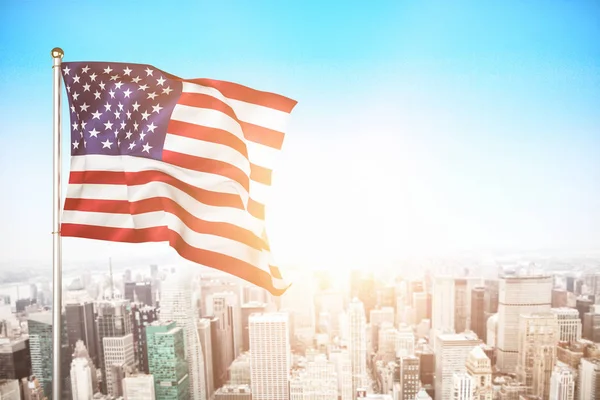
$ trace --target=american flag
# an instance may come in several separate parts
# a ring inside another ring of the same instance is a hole
[[[265,199],[271,180],[273,161],[282,146],[286,121],[297,102],[280,95],[259,91],[234,83],[208,79],[182,79],[149,65],[106,62],[68,62],[62,64],[62,74],[67,90],[71,123],[71,170],[62,219],[61,235],[67,237],[78,237],[120,242],[167,242],[183,257],[193,262],[230,273],[279,295],[287,288],[277,267],[273,265],[265,229]]]

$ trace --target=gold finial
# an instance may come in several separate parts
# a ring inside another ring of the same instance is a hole
[[[51,50],[51,56],[54,58],[58,58],[62,59],[63,55],[64,57],[64,52],[61,48],[57,47],[56,47]]]

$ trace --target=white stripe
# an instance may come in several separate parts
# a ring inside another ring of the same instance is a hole
[[[264,205],[267,203],[270,193],[271,193],[270,186],[251,180],[250,183],[250,197],[255,201]]]
[[[257,250],[243,243],[230,239],[214,235],[198,233],[190,229],[175,215],[161,211],[135,215],[117,214],[77,211],[64,211],[61,222],[66,223],[116,228],[137,229],[165,226],[179,234],[188,245],[200,249],[204,249],[227,255],[248,263],[269,272],[267,255],[261,250]]]
[[[197,84],[187,82],[183,82],[183,86],[182,91],[186,93],[199,93],[211,96],[224,102],[232,108],[239,120],[281,132],[285,132],[289,117],[289,113],[263,106],[226,97],[217,89]]]
[[[166,183],[160,182],[152,182],[142,185],[129,186],[123,185],[87,184],[69,184],[67,190],[67,198],[82,199],[127,201],[132,202],[159,197],[170,198],[191,214],[200,219],[212,222],[223,222],[233,224],[248,230],[260,237],[264,228],[264,223],[250,215],[246,210],[229,207],[222,207],[203,204],[184,192]]]
[[[246,146],[247,144],[248,157],[251,163],[255,164],[268,169],[274,170],[279,162],[279,158],[281,151],[277,149],[250,141],[247,141]]]
[[[221,175],[200,172],[179,167],[157,160],[125,155],[120,156],[94,155],[87,155],[83,156],[71,156],[71,171],[101,171],[124,172],[157,171],[163,172],[181,181],[196,187],[216,192],[223,193],[237,194],[246,200],[248,196],[246,189],[239,183]]]
[[[238,122],[226,114],[216,110],[177,104],[174,109],[170,119],[197,125],[219,129],[232,133],[240,139],[245,141],[242,128]]]
[[[197,157],[206,158],[224,162],[234,166],[243,171],[246,175],[250,175],[250,163],[248,159],[236,150],[228,146],[222,144],[204,141],[167,133],[163,149]]]

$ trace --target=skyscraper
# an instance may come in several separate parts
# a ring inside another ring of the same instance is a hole
[[[169,275],[162,285],[162,295],[160,303],[161,307],[160,316],[160,321],[168,322],[173,321],[183,330],[186,358],[188,365],[189,383],[190,389],[189,391],[191,400],[206,400],[205,382],[204,359],[202,352],[202,347],[198,333],[196,304],[193,301],[192,277],[189,271],[179,271],[178,273]]]
[[[367,370],[366,359],[367,355],[366,340],[366,323],[364,306],[362,302],[355,297],[349,305],[348,312],[349,334],[349,348],[352,370],[352,391],[353,395],[356,393],[357,389],[366,386],[367,378]]]
[[[487,320],[485,310],[485,295],[486,289],[483,287],[479,286],[473,288],[471,292],[471,302],[470,329],[484,342],[486,342],[486,338],[487,328],[486,324]]]
[[[505,275],[500,278],[499,293],[498,322],[498,335],[496,339],[497,351],[497,366],[501,372],[514,372],[518,359],[518,352],[519,316],[523,314],[545,312],[549,312],[551,307],[551,292],[553,284],[552,276],[542,275]]]
[[[80,303],[71,303],[65,305],[65,312],[68,344],[71,352],[75,350],[76,343],[80,340],[85,344],[89,355],[95,364],[99,364],[98,343],[97,334],[95,325],[94,314],[94,306],[92,302],[82,302]]]
[[[160,322],[156,321],[146,326],[146,331],[148,355],[148,363],[150,374],[154,377],[155,383],[155,392],[156,400],[186,400],[190,398],[189,391],[190,387],[189,383],[188,364],[185,359],[184,336],[182,328],[177,326],[175,322]]]
[[[575,374],[572,369],[564,364],[559,363],[555,366],[551,377],[551,381],[549,399],[552,400],[575,400],[574,396],[575,392]]]
[[[231,291],[230,293],[217,293],[212,296],[212,305],[214,316],[218,318],[217,333],[220,339],[220,346],[217,348],[218,352],[212,357],[219,357],[222,370],[223,376],[218,377],[220,383],[224,383],[227,379],[227,369],[234,360],[234,315],[233,306],[235,303],[234,295]]]
[[[557,316],[559,331],[559,341],[564,342],[574,342],[580,340],[582,336],[582,321],[580,320],[578,310],[571,308],[564,307],[560,308],[552,308],[551,312]]]
[[[251,302],[243,305],[241,309],[242,320],[241,324],[242,332],[242,349],[244,352],[249,350],[249,335],[248,320],[250,315],[254,313],[262,313],[266,312],[267,304],[258,302]]]
[[[132,330],[134,341],[134,351],[139,371],[147,374],[149,373],[147,361],[147,351],[146,342],[145,327],[158,319],[158,311],[156,307],[153,307],[139,303],[134,303],[131,305],[132,325]]]
[[[289,400],[289,392],[288,383],[291,364],[290,357],[289,318],[287,313],[252,314],[249,319],[250,339],[252,400]]]
[[[153,375],[138,375],[129,376],[123,379],[123,392],[124,400],[156,400],[155,393],[155,384]]]
[[[27,336],[24,336],[16,338],[0,338],[0,379],[21,379],[26,378],[31,375],[31,360],[30,355],[29,340]]]
[[[399,380],[401,391],[401,396],[399,400],[410,400],[414,399],[420,388],[420,382],[419,375],[420,365],[419,358],[414,356],[403,356],[399,358],[399,365],[398,369],[399,375]]]
[[[75,347],[70,371],[72,390],[72,400],[91,400],[97,389],[96,369],[84,343],[81,340],[76,343]]]
[[[464,334],[439,334],[436,340],[436,347],[435,351],[436,361],[435,366],[436,370],[435,389],[435,400],[442,400],[452,399],[453,393],[453,377],[455,373],[464,373],[467,371],[466,362],[469,355],[473,348],[480,345],[481,341],[472,335]]]
[[[28,326],[30,345],[30,350],[32,369],[32,373],[38,380],[44,391],[45,395],[49,397],[52,391],[53,366],[52,365],[52,326],[52,313],[46,312],[30,314],[28,320]]]
[[[452,395],[451,400],[473,400],[473,381],[470,375],[466,374],[468,373],[461,372],[453,374],[452,382],[453,381]]]
[[[472,377],[473,387],[473,400],[493,400],[492,375],[492,368],[491,361],[487,355],[484,352],[481,346],[476,346],[469,354],[467,359],[466,366],[467,374]]]
[[[133,335],[130,333],[126,335],[117,337],[103,337],[103,343],[104,367],[106,379],[106,388],[108,394],[117,397],[123,394],[122,380],[126,373],[135,369],[135,358],[133,342]]]
[[[432,336],[435,342],[437,333],[448,333],[455,332],[455,283],[454,278],[447,276],[440,276],[435,278],[433,286],[432,303],[432,329],[434,333]]]
[[[600,358],[582,358],[579,370],[579,400],[597,400],[600,396]]]
[[[213,363],[212,352],[211,323],[210,319],[202,318],[198,322],[198,333],[201,344],[203,357],[205,368],[204,367],[205,375],[205,385],[206,399],[210,399],[214,392],[214,371],[212,367]]]

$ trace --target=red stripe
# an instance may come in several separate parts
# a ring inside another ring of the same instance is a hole
[[[235,113],[231,107],[227,104],[220,100],[212,96],[206,94],[198,93],[191,93],[183,92],[178,100],[177,104],[184,105],[192,107],[201,108],[211,109],[222,112],[237,121],[238,119]]]
[[[167,131],[170,134],[181,136],[204,141],[225,145],[230,147],[236,150],[247,158],[248,158],[247,148],[244,142],[236,136],[228,131],[215,128],[206,127],[180,121],[170,120]]]
[[[225,96],[229,98],[254,104],[274,109],[288,113],[290,113],[298,102],[278,94],[260,91],[238,84],[230,82],[203,78],[195,79],[184,80],[187,82],[195,83],[214,88],[218,90]]]
[[[267,185],[271,185],[272,179],[272,170],[270,169],[253,164],[250,164],[251,170],[250,179],[254,181]]]
[[[263,220],[265,219],[265,207],[263,204],[259,203],[254,200],[250,198],[248,202],[248,212],[256,218]]]
[[[132,202],[124,200],[105,200],[89,199],[67,198],[65,201],[64,210],[135,215],[158,211],[164,211],[172,214],[176,216],[188,227],[194,231],[201,234],[207,234],[224,237],[245,244],[258,250],[262,250],[265,245],[262,239],[249,230],[240,227],[229,223],[206,221],[196,217],[170,198],[162,197],[156,197]]]
[[[227,193],[216,192],[205,190],[181,181],[165,173],[158,171],[123,172],[111,171],[71,171],[69,181],[70,184],[105,184],[135,186],[147,184],[151,182],[160,182],[165,183],[186,193],[198,201],[206,205],[238,208],[243,209],[244,205],[239,195]]]
[[[238,168],[232,165],[222,161],[188,155],[167,150],[163,150],[162,160],[167,163],[184,168],[200,172],[210,173],[223,176],[231,179],[239,183],[247,190],[249,190],[249,180],[248,175]]]
[[[274,130],[246,122],[240,121],[244,136],[247,140],[257,143],[280,150],[282,147],[284,139],[284,133]]]
[[[231,274],[265,289],[275,296],[281,296],[287,289],[278,289],[274,287],[271,275],[255,266],[235,258],[219,253],[193,247],[186,243],[179,234],[165,227],[158,227],[142,229],[133,229],[113,228],[73,224],[62,224],[60,234],[64,237],[76,237],[110,241],[134,243],[159,242],[167,241],[182,257],[193,262]]]

